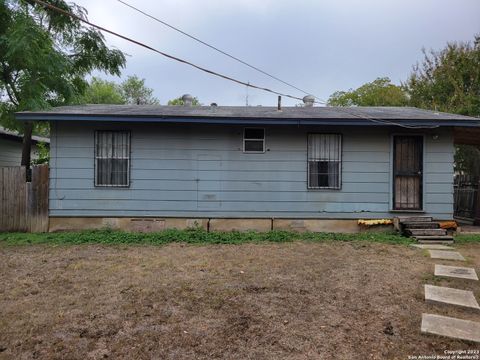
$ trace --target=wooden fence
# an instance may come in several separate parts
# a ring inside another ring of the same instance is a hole
[[[480,204],[479,179],[478,177],[474,177],[463,175],[456,175],[454,183],[454,216],[461,219],[474,221],[478,212]]]
[[[11,232],[15,231],[22,232],[48,232],[48,210],[49,168],[45,165],[32,167],[32,182],[25,182],[26,175],[26,171],[24,167],[8,167],[0,168],[0,232]]]

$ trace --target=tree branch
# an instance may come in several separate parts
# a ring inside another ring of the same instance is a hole
[[[5,63],[2,62],[2,73],[6,91],[9,98],[12,103],[17,106],[19,105],[18,98],[18,93],[15,88],[12,82],[12,79],[10,75],[10,72],[5,64]]]

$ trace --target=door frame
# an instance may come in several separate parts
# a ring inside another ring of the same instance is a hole
[[[425,168],[426,148],[425,133],[417,133],[402,132],[398,133],[390,133],[390,159],[389,182],[389,212],[406,213],[425,213],[425,195],[426,183]],[[394,208],[394,182],[394,138],[397,136],[414,136],[423,138],[422,139],[422,190],[421,209],[417,210],[398,210]]]

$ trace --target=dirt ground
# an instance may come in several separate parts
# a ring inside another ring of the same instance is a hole
[[[444,350],[479,349],[480,345],[420,334],[421,313],[426,312],[480,321],[480,314],[448,306],[425,304],[423,298],[423,284],[428,283],[473,290],[480,300],[480,282],[453,279],[439,281],[433,277],[433,262],[424,251],[403,246],[368,243],[295,243],[195,246],[176,244],[165,246],[0,246],[0,359],[316,359],[407,359],[409,355],[443,354]],[[480,270],[480,244],[458,246],[470,265]]]

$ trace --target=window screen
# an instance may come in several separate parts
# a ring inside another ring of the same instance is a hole
[[[130,178],[130,133],[127,131],[95,131],[95,186],[125,187],[129,186]]]
[[[308,188],[317,189],[341,189],[341,159],[342,139],[340,134],[308,134]]]
[[[265,130],[262,128],[244,128],[244,152],[265,152]]]

